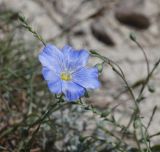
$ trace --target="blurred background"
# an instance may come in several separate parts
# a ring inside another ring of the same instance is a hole
[[[40,110],[45,105],[50,97],[47,87],[43,84],[40,72],[41,68],[37,60],[37,55],[42,47],[42,44],[35,39],[32,34],[23,28],[18,24],[17,13],[20,13],[27,18],[29,23],[47,42],[52,43],[61,48],[66,44],[72,45],[75,49],[80,49],[84,48],[88,50],[94,50],[116,62],[123,70],[127,80],[134,90],[135,95],[138,95],[139,88],[147,75],[147,71],[145,59],[140,49],[130,38],[131,33],[135,35],[137,40],[144,48],[151,68],[160,57],[160,0],[0,0],[0,72],[0,102],[2,106],[0,108],[0,134],[7,127],[21,120],[21,114],[31,113],[36,110],[37,102]],[[128,92],[127,92],[121,79],[114,73],[110,67],[105,66],[104,70],[100,77],[102,84],[101,88],[93,93],[86,101],[102,111],[110,107],[116,107],[114,113],[116,118],[120,123],[125,124],[129,121],[129,115],[132,113],[133,103]],[[144,93],[144,99],[140,104],[142,112],[142,116],[145,116],[143,120],[144,124],[147,124],[155,106],[158,106],[157,111],[152,121],[152,124],[149,129],[150,135],[160,131],[160,81],[160,67],[155,72],[148,86]],[[152,140],[152,144],[160,144],[160,138],[157,137]],[[94,58],[91,62],[94,64],[99,63],[99,60]],[[7,113],[6,107],[13,110],[11,115]],[[7,140],[1,140],[0,142],[8,146]],[[8,140],[14,138],[7,136]],[[134,145],[133,141],[128,141]],[[10,145],[15,145],[12,142]]]

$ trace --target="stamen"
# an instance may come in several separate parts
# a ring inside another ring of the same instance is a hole
[[[71,79],[71,74],[69,73],[64,72],[62,73],[61,74],[61,79],[66,81],[70,81]]]

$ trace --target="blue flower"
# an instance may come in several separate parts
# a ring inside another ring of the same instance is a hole
[[[39,55],[39,59],[43,67],[42,69],[42,73],[44,78],[47,82],[49,88],[52,93],[59,94],[63,93],[65,97],[65,100],[70,101],[75,101],[82,97],[87,89],[94,89],[99,88],[100,84],[98,80],[98,69],[95,67],[92,68],[86,67],[86,65],[88,61],[89,55],[88,51],[84,50],[81,50],[77,51],[73,48],[69,46],[65,46],[61,49],[56,48],[54,45],[48,44],[47,44]]]

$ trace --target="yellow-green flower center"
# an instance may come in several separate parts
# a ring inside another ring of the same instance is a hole
[[[62,74],[61,72],[61,79],[66,81],[70,81],[71,79],[72,78],[70,73],[63,72]]]

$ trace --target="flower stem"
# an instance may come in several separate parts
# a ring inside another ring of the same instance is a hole
[[[26,17],[24,17],[19,14],[18,16],[19,22],[20,20],[21,25],[34,35],[34,37],[41,41],[44,46],[46,46],[46,43],[42,37],[34,30],[33,29],[28,23],[26,19],[24,18]]]

